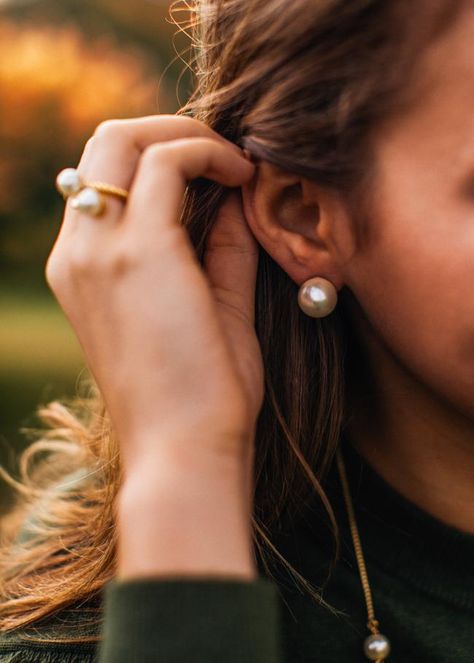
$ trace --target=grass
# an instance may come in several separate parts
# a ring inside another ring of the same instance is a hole
[[[3,375],[36,375],[69,377],[72,371],[78,370],[83,361],[81,348],[64,314],[54,299],[41,294],[30,294],[21,296],[0,292],[0,363]]]
[[[24,437],[19,431],[20,426],[35,424],[34,413],[37,405],[59,397],[72,395],[75,391],[77,379],[84,374],[85,362],[81,348],[67,319],[52,294],[39,290],[8,290],[2,288],[0,295],[0,439],[16,449],[23,445]],[[0,462],[7,462],[6,450],[0,449]]]

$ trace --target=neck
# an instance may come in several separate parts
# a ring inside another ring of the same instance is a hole
[[[430,514],[445,523],[465,532],[474,534],[474,513],[472,507],[474,500],[474,421],[428,388],[400,364],[385,346],[370,332],[365,331],[361,359],[352,366],[353,384],[349,386],[349,407],[352,414],[346,430],[346,437],[374,470],[405,497]]]

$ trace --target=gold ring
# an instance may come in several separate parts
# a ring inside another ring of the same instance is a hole
[[[110,194],[127,200],[129,193],[128,191],[119,187],[102,182],[98,181],[92,182],[85,182],[83,186],[88,187],[95,189],[100,192]]]
[[[64,199],[71,197],[71,206],[76,209],[94,216],[99,216],[106,210],[106,202],[103,194],[108,194],[116,196],[126,201],[129,195],[128,191],[122,188],[100,181],[84,182],[76,169],[72,168],[66,168],[59,173],[56,179],[56,186],[62,195]]]

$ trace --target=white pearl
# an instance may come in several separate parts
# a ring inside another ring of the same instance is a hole
[[[97,216],[103,211],[105,204],[103,196],[95,189],[90,187],[86,187],[79,192],[75,197],[71,199],[71,205],[73,208],[85,213]]]
[[[73,168],[65,168],[57,175],[56,182],[56,186],[60,193],[61,193],[66,197],[78,193],[82,187],[82,181],[77,170]]]
[[[369,660],[375,661],[386,658],[389,654],[391,649],[389,641],[383,634],[379,633],[368,636],[364,642],[364,652]]]
[[[301,309],[309,316],[318,318],[328,316],[333,310],[337,303],[337,291],[334,285],[329,281],[321,277],[313,277],[301,285],[298,294],[298,303]]]

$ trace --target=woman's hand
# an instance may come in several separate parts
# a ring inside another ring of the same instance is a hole
[[[204,270],[200,265],[185,228],[178,223],[186,182],[201,175],[229,187],[239,187],[251,179],[256,168],[240,149],[197,120],[187,117],[165,115],[126,120],[112,120],[101,124],[87,144],[77,170],[85,181],[99,180],[130,190],[127,203],[107,194],[107,211],[98,219],[66,205],[62,226],[46,265],[46,279],[69,320],[84,351],[90,369],[100,389],[120,441],[123,466],[137,499],[156,506],[174,481],[168,467],[179,468],[176,483],[192,481],[209,491],[213,501],[223,498],[223,493],[212,496],[212,478],[224,473],[239,510],[246,502],[238,491],[247,484],[252,465],[254,428],[263,398],[263,367],[259,345],[254,329],[254,302],[258,247],[242,213],[239,190],[231,191],[220,209],[208,243]],[[146,486],[138,499],[137,484]]]

